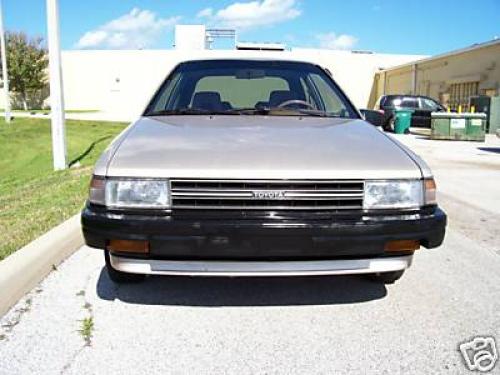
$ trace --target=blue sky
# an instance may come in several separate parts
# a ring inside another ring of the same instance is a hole
[[[59,0],[61,20],[61,40],[63,49],[87,48],[171,48],[173,39],[173,24],[205,23],[211,26],[236,27],[239,31],[239,39],[246,41],[281,41],[292,47],[315,47],[371,50],[386,53],[435,54],[444,52],[500,37],[500,0],[437,0],[402,1],[398,0],[238,0],[230,1],[186,0],[146,0],[142,1],[124,0]],[[45,0],[3,0],[6,28],[44,36],[46,32]]]

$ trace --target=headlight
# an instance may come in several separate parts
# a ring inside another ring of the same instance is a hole
[[[168,182],[164,180],[137,180],[107,180],[106,185],[105,199],[107,207],[128,208],[165,208],[169,206]]]
[[[167,180],[116,179],[105,179],[102,177],[94,176],[90,186],[89,199],[91,203],[102,205],[113,208],[155,208],[159,209],[168,208],[170,204],[169,189],[169,185]]]
[[[388,180],[384,181],[365,181],[364,201],[363,205],[365,209],[408,209],[421,207],[424,203],[424,195],[423,190],[424,184],[422,180]]]

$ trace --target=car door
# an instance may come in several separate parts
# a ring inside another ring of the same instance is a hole
[[[419,108],[415,113],[416,121],[418,121],[418,126],[427,128],[431,128],[431,116],[432,112],[440,111],[442,107],[438,103],[431,99],[422,96],[419,100]]]
[[[425,123],[428,116],[428,115],[421,107],[419,98],[415,98],[411,97],[413,98],[407,98],[402,102],[406,105],[404,106],[410,108],[408,109],[413,109],[413,114],[411,120],[411,126],[418,127],[423,127]]]

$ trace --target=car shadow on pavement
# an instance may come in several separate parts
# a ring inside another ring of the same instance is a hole
[[[487,152],[496,153],[500,153],[500,147],[478,147],[479,150]]]
[[[271,306],[316,305],[347,304],[358,303],[380,299],[386,296],[387,292],[385,284],[371,281],[361,276],[282,277],[236,278],[206,277],[168,277],[150,276],[143,283],[116,285],[110,280],[104,267],[100,274],[97,284],[97,295],[104,300],[119,300],[126,303],[150,305],[198,306],[209,307],[232,306]]]

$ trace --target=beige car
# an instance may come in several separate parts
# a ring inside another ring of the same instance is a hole
[[[440,246],[445,234],[446,216],[436,203],[436,188],[430,168],[416,155],[395,140],[364,120],[327,71],[311,63],[291,61],[241,59],[237,60],[198,60],[181,63],[169,75],[153,97],[141,118],[126,129],[103,154],[96,165],[87,204],[82,213],[82,228],[88,246],[104,250],[109,277],[116,282],[139,281],[146,275],[231,276],[285,276],[367,274],[386,283],[396,281],[411,264],[413,253],[421,247],[432,248]]]

